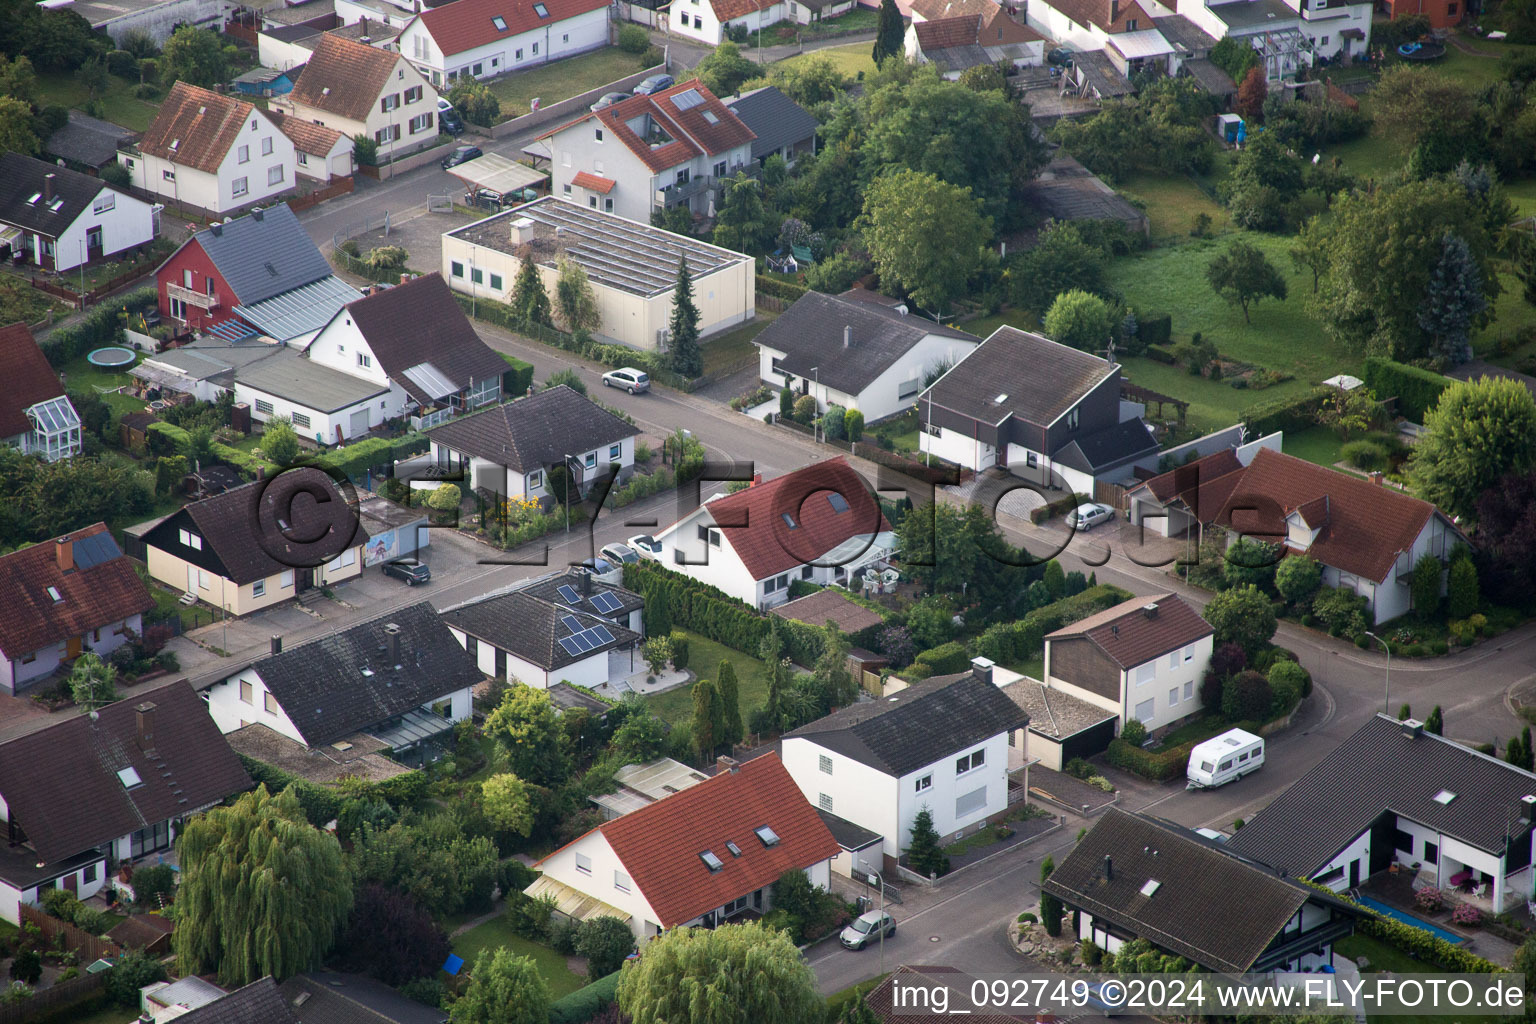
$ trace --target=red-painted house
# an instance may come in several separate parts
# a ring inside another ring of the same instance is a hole
[[[1443,29],[1453,27],[1463,20],[1467,7],[1467,0],[1381,0],[1378,6],[1392,19],[1414,15],[1423,15],[1427,17],[1432,29]]]
[[[331,267],[287,205],[281,204],[204,229],[185,242],[156,272],[159,308],[162,316],[187,328],[212,333],[231,341],[263,335],[295,347],[304,347],[341,307],[362,297],[358,291],[334,276]]]

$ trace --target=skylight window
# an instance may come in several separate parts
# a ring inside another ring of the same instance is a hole
[[[995,405],[1001,405],[1006,402],[1009,396],[1007,393],[999,393],[993,400]]]
[[[42,192],[36,192],[31,195],[27,201],[31,205],[37,205],[40,201],[42,196]]]
[[[1149,879],[1140,889],[1141,896],[1152,897],[1162,884],[1154,879]]]
[[[672,97],[672,103],[677,110],[684,111],[700,105],[704,103],[702,96],[697,90],[690,88]]]
[[[117,776],[125,788],[131,789],[142,784],[142,780],[134,767],[129,766],[115,772]]]
[[[176,151],[179,147],[180,142],[179,138],[173,140],[169,148],[173,151]]]
[[[849,511],[850,506],[846,498],[841,493],[833,492],[828,495],[828,502],[834,512],[840,514]]]
[[[506,20],[500,15],[492,17],[493,24],[497,31],[506,31],[507,27]]]
[[[58,212],[62,206],[64,201],[62,197],[56,197],[49,205],[50,212]]]
[[[534,3],[534,12],[541,18],[546,18],[550,15],[544,3]]]
[[[742,854],[740,847],[732,841],[727,841],[725,845],[733,857],[740,857]]]
[[[699,853],[700,858],[708,868],[711,873],[722,871],[724,864],[712,851],[706,850]]]
[[[765,825],[754,829],[755,835],[761,840],[765,847],[772,847],[776,845],[780,842],[780,838],[771,827]]]
[[[788,513],[781,513],[781,518],[789,529],[796,529],[798,525],[792,516]]]
[[[712,110],[705,110],[702,115],[709,124],[714,125],[719,123],[719,118]]]
[[[60,603],[63,599],[61,592],[55,586],[48,586],[45,590],[54,603]]]
[[[1449,805],[1458,795],[1452,791],[1441,789],[1433,799],[1436,802],[1442,805]]]

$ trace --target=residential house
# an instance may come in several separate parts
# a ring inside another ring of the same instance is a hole
[[[1010,770],[1036,762],[1053,771],[1060,771],[1074,758],[1087,758],[1105,749],[1116,734],[1120,715],[1074,695],[1065,688],[1058,688],[1028,676],[999,667],[993,667],[994,682],[1029,716],[1028,728],[1015,731],[1009,738]]]
[[[612,793],[593,794],[588,799],[602,811],[606,820],[617,818],[663,799],[672,794],[708,780],[709,776],[687,765],[667,757],[642,764],[628,764],[617,769],[613,775],[616,788]]]
[[[1191,606],[1176,594],[1162,594],[1135,598],[1048,634],[1045,639],[1045,684],[1118,716],[1121,729],[1127,721],[1137,720],[1150,732],[1168,727],[1202,708],[1199,688],[1213,651],[1213,627]]]
[[[852,865],[853,872],[888,869],[910,844],[913,822],[922,810],[930,811],[935,831],[946,838],[969,833],[1008,808],[1008,734],[1027,725],[1027,715],[993,682],[991,662],[977,658],[970,671],[933,677],[880,700],[855,703],[785,734],[780,745],[784,765],[807,800],[820,809],[881,835],[883,842],[872,862]]]
[[[350,139],[360,135],[374,140],[381,163],[435,144],[438,136],[436,120],[437,91],[414,65],[399,53],[326,33],[319,40],[293,90],[279,104],[296,119],[325,126]]]
[[[559,277],[559,261],[565,258],[585,270],[602,320],[594,333],[597,338],[647,351],[666,351],[680,260],[686,259],[699,318],[700,335],[707,338],[755,317],[755,263],[752,257],[651,226],[647,214],[637,220],[609,212],[612,196],[600,192],[606,185],[593,184],[584,202],[551,195],[445,233],[442,237],[442,274],[456,292],[509,303],[524,258],[533,259],[546,290],[553,294]]]
[[[140,1005],[143,1013],[156,1022],[177,1019],[190,1011],[214,1004],[229,995],[224,989],[195,975],[171,981],[155,982],[140,988]],[[271,991],[276,994],[275,985]]]
[[[19,903],[38,904],[44,891],[61,887],[86,900],[100,891],[117,866],[172,847],[181,821],[251,787],[251,780],[208,716],[204,705],[189,683],[178,681],[102,707],[93,714],[74,716],[0,744],[0,814],[9,842],[0,849],[0,919],[19,924]]]
[[[1159,446],[1141,415],[1144,407],[1121,400],[1121,367],[1098,356],[1062,345],[1037,334],[1003,325],[917,399],[923,429],[919,437],[921,450],[978,472],[997,466],[1035,484],[1093,496],[1096,481],[1118,482],[1132,477],[1134,468],[1155,468]]]
[[[469,652],[485,675],[546,690],[560,681],[593,688],[633,673],[635,648],[641,638],[640,618],[644,600],[632,592],[593,580],[588,573],[568,572],[536,580],[505,593],[478,599],[441,612],[455,640]]]
[[[420,430],[452,417],[499,401],[508,364],[482,340],[438,273],[432,273],[355,300],[334,314],[309,344],[303,355],[312,366],[328,368],[389,392],[377,404],[351,411],[345,424],[333,416],[327,438],[358,437],[389,419],[408,414]]]
[[[1227,846],[1236,854],[1340,892],[1357,886],[1377,872],[1418,869],[1415,887],[1433,886],[1488,913],[1516,909],[1532,897],[1533,816],[1536,812],[1536,775],[1425,730],[1421,722],[1377,714],[1235,833]]]
[[[1287,4],[1301,16],[1301,28],[1307,39],[1314,57],[1331,60],[1368,57],[1374,5],[1369,2],[1349,2],[1345,0],[1286,0]],[[1444,2],[1445,17],[1451,17],[1456,4],[1448,0],[1431,0],[1432,4]]]
[[[1468,13],[1468,7],[1459,0],[1384,0],[1385,11],[1391,19],[1415,15],[1423,15],[1429,18],[1431,29],[1447,29],[1458,25]]]
[[[43,141],[42,154],[51,159],[62,159],[72,169],[98,174],[104,167],[116,163],[119,144],[130,140],[135,133],[119,125],[92,117],[78,110],[70,110],[65,124]]]
[[[910,22],[915,23],[937,20],[960,16],[975,16],[990,20],[1002,7],[993,0],[914,0],[909,4]]]
[[[945,79],[956,80],[969,67],[1005,65],[1013,69],[1044,64],[1045,39],[1038,31],[1014,21],[999,7],[985,15],[964,14],[929,20],[914,20],[907,28],[904,40],[904,51],[909,61],[934,64]]]
[[[778,388],[788,387],[816,397],[819,411],[831,405],[860,410],[869,424],[914,407],[929,375],[960,362],[982,342],[974,335],[921,317],[904,314],[870,303],[857,302],[810,290],[752,339],[759,352],[759,379]]]
[[[352,138],[322,124],[303,121],[270,107],[268,112],[279,128],[293,143],[295,148],[296,173],[299,177],[324,182],[351,176],[354,171],[354,144]]]
[[[302,348],[337,311],[362,294],[333,274],[333,269],[285,203],[223,223],[215,223],[193,235],[155,271],[160,314],[184,327],[212,333],[228,343],[258,336]]]
[[[429,461],[440,472],[463,471],[465,489],[484,489],[512,499],[537,500],[551,496],[548,476],[552,467],[564,466],[584,494],[596,480],[613,470],[623,480],[633,473],[636,428],[563,384],[438,426],[429,431]]]
[[[365,975],[345,974],[324,970],[318,970],[288,978],[278,987],[283,999],[297,1024],[448,1024],[448,1011],[407,998],[395,989]],[[247,1021],[233,1021],[228,1024],[247,1024]],[[259,1018],[262,1024],[267,1024],[266,1018]]]
[[[722,101],[756,136],[751,145],[751,158],[762,167],[772,155],[780,155],[791,168],[801,155],[815,155],[818,123],[814,117],[774,86],[763,86]]]
[[[0,692],[15,697],[87,651],[105,658],[143,629],[142,614],[154,606],[152,598],[130,562],[117,546],[105,524],[98,523],[78,531],[0,557],[0,588],[7,595],[6,612],[0,616]]]
[[[268,653],[206,688],[207,711],[224,734],[258,724],[311,749],[341,742],[358,732],[377,739],[399,755],[443,736],[472,714],[472,688],[485,678],[427,601],[421,601],[285,649],[276,636]]]
[[[1060,899],[1072,913],[1079,937],[1113,953],[1133,939],[1143,939],[1208,971],[1226,974],[1314,971],[1332,967],[1333,943],[1351,934],[1362,909],[1236,855],[1232,848],[1173,823],[1112,807],[1099,819],[1042,884],[1042,890]]]
[[[595,196],[604,210],[641,224],[650,222],[653,211],[685,205],[696,214],[707,214],[723,180],[756,165],[751,153],[755,135],[749,127],[697,80],[689,80],[656,94],[634,96],[555,127],[538,137],[550,146],[552,192],[592,205]],[[674,5],[686,15],[689,4]]]
[[[784,10],[786,19],[801,25],[810,25],[818,22],[831,20],[854,9],[858,5],[857,0],[786,0]]]
[[[9,243],[13,254],[25,254],[27,260],[46,270],[65,272],[153,243],[159,227],[158,208],[110,187],[96,177],[16,152],[0,153],[0,244]]]
[[[508,0],[461,0],[453,4],[422,10],[406,24],[397,41],[398,50],[436,86],[447,89],[454,79],[464,76],[489,78],[582,53],[609,44],[608,5],[602,0],[538,0],[529,4],[515,4]]]
[[[774,25],[787,17],[786,0],[686,0],[670,6],[677,14],[667,14],[672,23],[669,29],[685,39],[697,40],[713,47],[726,39],[730,30],[740,28],[755,31]]]
[[[1241,478],[1241,470],[1250,465],[1259,448],[1281,451],[1283,433],[1277,432],[1251,442],[1215,452],[1143,481],[1127,492],[1128,521],[1137,527],[1163,537],[1197,537],[1206,525],[1214,522]]]
[[[1125,45],[1139,53],[1156,50],[1165,55],[1172,52],[1158,33],[1153,20],[1153,9],[1159,15],[1174,13],[1152,0],[1038,0],[1027,7],[1027,22],[1030,27],[1059,43],[1081,52],[1101,50],[1108,46],[1113,36],[1129,34],[1135,38]]]
[[[26,324],[19,323],[0,328],[0,364],[5,367],[9,383],[4,398],[0,400],[0,442],[28,454],[38,454],[50,462],[72,457],[82,451],[81,422],[57,374],[40,349]]]
[[[250,96],[273,97],[285,95],[293,90],[294,84],[302,70],[302,65],[284,70],[259,65],[233,78],[231,82],[237,92]]]
[[[1259,54],[1270,81],[1293,78],[1298,70],[1310,66],[1319,58],[1333,59],[1362,56],[1368,52],[1372,4],[1342,0],[1232,0],[1216,4],[1205,0],[1189,0],[1178,5],[1178,13],[1217,39],[1236,37],[1250,44]]]
[[[153,579],[233,615],[243,615],[287,600],[312,586],[331,586],[361,574],[368,533],[349,513],[334,520],[326,506],[334,503],[345,511],[345,497],[322,472],[288,473],[274,479],[292,481],[286,486],[255,482],[188,504],[143,533],[148,571]],[[301,485],[325,488],[329,502],[294,501],[295,488]],[[285,513],[294,517],[288,529],[275,531],[275,536],[262,532],[261,522],[272,522]],[[296,568],[297,564],[314,560],[316,549],[341,552],[323,564]]]
[[[1305,554],[1321,564],[1324,585],[1349,589],[1365,598],[1374,624],[1382,623],[1410,611],[1412,574],[1423,555],[1433,555],[1445,565],[1468,538],[1434,505],[1388,486],[1260,446],[1246,463],[1234,452],[1219,452],[1151,480],[1129,493],[1137,519],[1154,519],[1161,504],[1171,533],[1185,524],[1222,527],[1230,537],[1243,536],[1278,544],[1283,555]]]
[[[292,192],[295,182],[295,151],[292,143],[263,111],[250,102],[177,81],[161,105],[158,114],[134,148],[120,151],[119,160],[129,172],[134,187],[160,197],[175,206],[196,208],[223,217]]]
[[[264,977],[226,994],[194,975],[171,983],[157,983],[143,989],[144,1010],[155,1024],[168,1024],[172,1020],[182,1024],[251,1024],[258,1021],[262,1024],[299,1024],[299,1019],[271,976]],[[187,982],[196,982],[218,992],[212,999],[192,1005],[170,993]],[[166,999],[175,1000],[168,1003],[160,1002]]]
[[[895,547],[894,533],[867,484],[843,457],[817,462],[768,481],[756,480],[746,489],[713,497],[655,536],[662,546],[661,563],[675,571],[712,586],[760,610],[786,602],[792,579],[822,584],[846,583],[864,568],[885,558]]]
[[[600,825],[534,864],[543,874],[525,890],[530,896],[554,896],[559,912],[579,920],[610,915],[628,923],[639,941],[678,927],[715,927],[749,910],[765,915],[772,907],[772,884],[788,870],[804,870],[814,886],[830,887],[829,861],[840,852],[838,845],[775,753],[769,753],[740,765],[726,757],[714,777]]]

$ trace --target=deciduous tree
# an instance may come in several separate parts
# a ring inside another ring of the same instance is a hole
[[[1272,639],[1277,627],[1277,620],[1268,598],[1256,587],[1250,584],[1229,589],[1215,595],[1206,607],[1204,616],[1215,630],[1214,643],[1220,645],[1230,642],[1240,645],[1251,659]]]
[[[734,177],[722,183],[722,204],[719,210],[713,235],[713,243],[724,248],[756,255],[762,253],[767,247],[773,229],[764,208],[761,183],[739,171]]]
[[[601,326],[602,320],[595,293],[585,271],[579,264],[562,256],[557,263],[556,304],[565,329],[569,332],[582,331],[595,331]]]
[[[1525,473],[1536,461],[1536,400],[1520,381],[1485,377],[1470,381],[1456,381],[1443,392],[1436,406],[1425,415],[1424,432],[1409,457],[1408,474],[1419,495],[1454,515],[1471,516],[1478,498],[1508,473]]]
[[[36,155],[39,148],[39,140],[34,132],[32,111],[28,104],[11,96],[0,95],[0,150]]]
[[[1070,222],[1048,221],[1039,234],[1035,246],[1010,260],[1005,274],[1011,303],[1042,317],[1058,295],[1073,290],[1103,295],[1107,290],[1105,275],[1105,255],[1102,250],[1086,241],[1077,225]]]
[[[1246,323],[1250,323],[1249,307],[1252,303],[1268,297],[1284,301],[1288,291],[1285,279],[1256,246],[1242,239],[1231,243],[1226,251],[1216,256],[1207,268],[1207,279],[1214,291],[1231,303],[1241,306]]]
[[[1073,289],[1056,296],[1046,313],[1043,322],[1044,332],[1052,339],[1070,347],[1093,353],[1103,350],[1110,342],[1114,319],[1107,303],[1100,297],[1078,289]]]
[[[510,768],[519,778],[543,786],[557,785],[565,779],[570,767],[556,714],[546,691],[529,686],[514,686],[507,690],[500,705],[487,716],[484,733],[496,740],[508,751]]]
[[[577,930],[576,953],[588,959],[588,976],[592,979],[602,978],[618,970],[635,947],[634,937],[628,925],[618,918],[606,915],[583,921]]]
[[[735,94],[742,84],[761,75],[760,67],[742,55],[737,44],[729,40],[723,40],[714,51],[703,58],[695,68],[699,81],[717,97]]]
[[[1321,585],[1321,566],[1316,560],[1304,555],[1292,555],[1281,560],[1275,571],[1275,587],[1280,596],[1293,606],[1303,605],[1315,595]]]
[[[268,460],[280,466],[286,466],[294,463],[299,453],[299,439],[290,419],[284,416],[279,416],[268,420],[265,424],[261,436],[261,450]]]
[[[164,44],[160,65],[162,80],[167,87],[177,81],[184,81],[191,85],[210,88],[226,80],[228,76],[227,63],[219,36],[211,30],[182,24]]]
[[[80,655],[72,666],[68,680],[72,700],[78,706],[87,710],[94,710],[119,699],[115,686],[117,674],[116,668],[105,662],[95,653],[87,652]]]
[[[528,785],[513,773],[500,773],[487,778],[481,785],[482,803],[486,818],[499,830],[512,833],[527,838],[531,833],[534,821],[534,808],[533,795]]]
[[[1256,123],[1262,120],[1262,112],[1265,100],[1268,95],[1266,73],[1262,66],[1256,64],[1248,68],[1240,82],[1237,99],[1236,110],[1245,119]]]
[[[942,314],[955,298],[963,294],[972,275],[983,266],[985,255],[981,246],[992,237],[991,222],[982,215],[970,189],[949,184],[930,174],[905,169],[876,179],[867,190],[861,222],[867,246],[883,284],[907,291],[922,308]]]
[[[451,1024],[547,1024],[550,1001],[549,989],[532,957],[515,955],[511,949],[504,947],[480,950],[469,973],[470,982],[462,995],[451,1004],[449,1018]]]
[[[377,883],[368,883],[358,888],[342,946],[342,961],[345,969],[367,974],[391,986],[398,986],[414,979],[428,976],[440,968],[450,951],[448,935],[436,923],[428,910],[400,891]]]
[[[1377,124],[1385,129],[1394,137],[1415,144],[1441,126],[1466,124],[1474,118],[1475,99],[1470,90],[1457,79],[1432,69],[1405,63],[1396,63],[1386,68],[1372,93],[1372,115]]]
[[[768,1021],[799,1022],[818,1020],[825,1013],[814,975],[794,945],[783,933],[755,922],[709,929],[683,928],[669,931],[648,943],[644,955],[622,973],[618,988],[618,1006],[637,1024],[761,1024]]]

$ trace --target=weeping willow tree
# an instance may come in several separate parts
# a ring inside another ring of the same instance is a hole
[[[665,933],[648,944],[644,956],[621,972],[617,995],[620,1008],[637,1024],[756,1024],[767,1021],[817,1021],[825,1013],[814,975],[784,932],[753,923],[725,926],[711,930],[682,928]]]
[[[180,971],[187,974],[215,971],[221,984],[238,988],[270,974],[280,980],[318,965],[350,910],[352,893],[336,838],[311,826],[291,788],[273,796],[264,785],[229,805],[187,822],[177,843],[183,878],[176,897],[177,926],[172,939]]]

